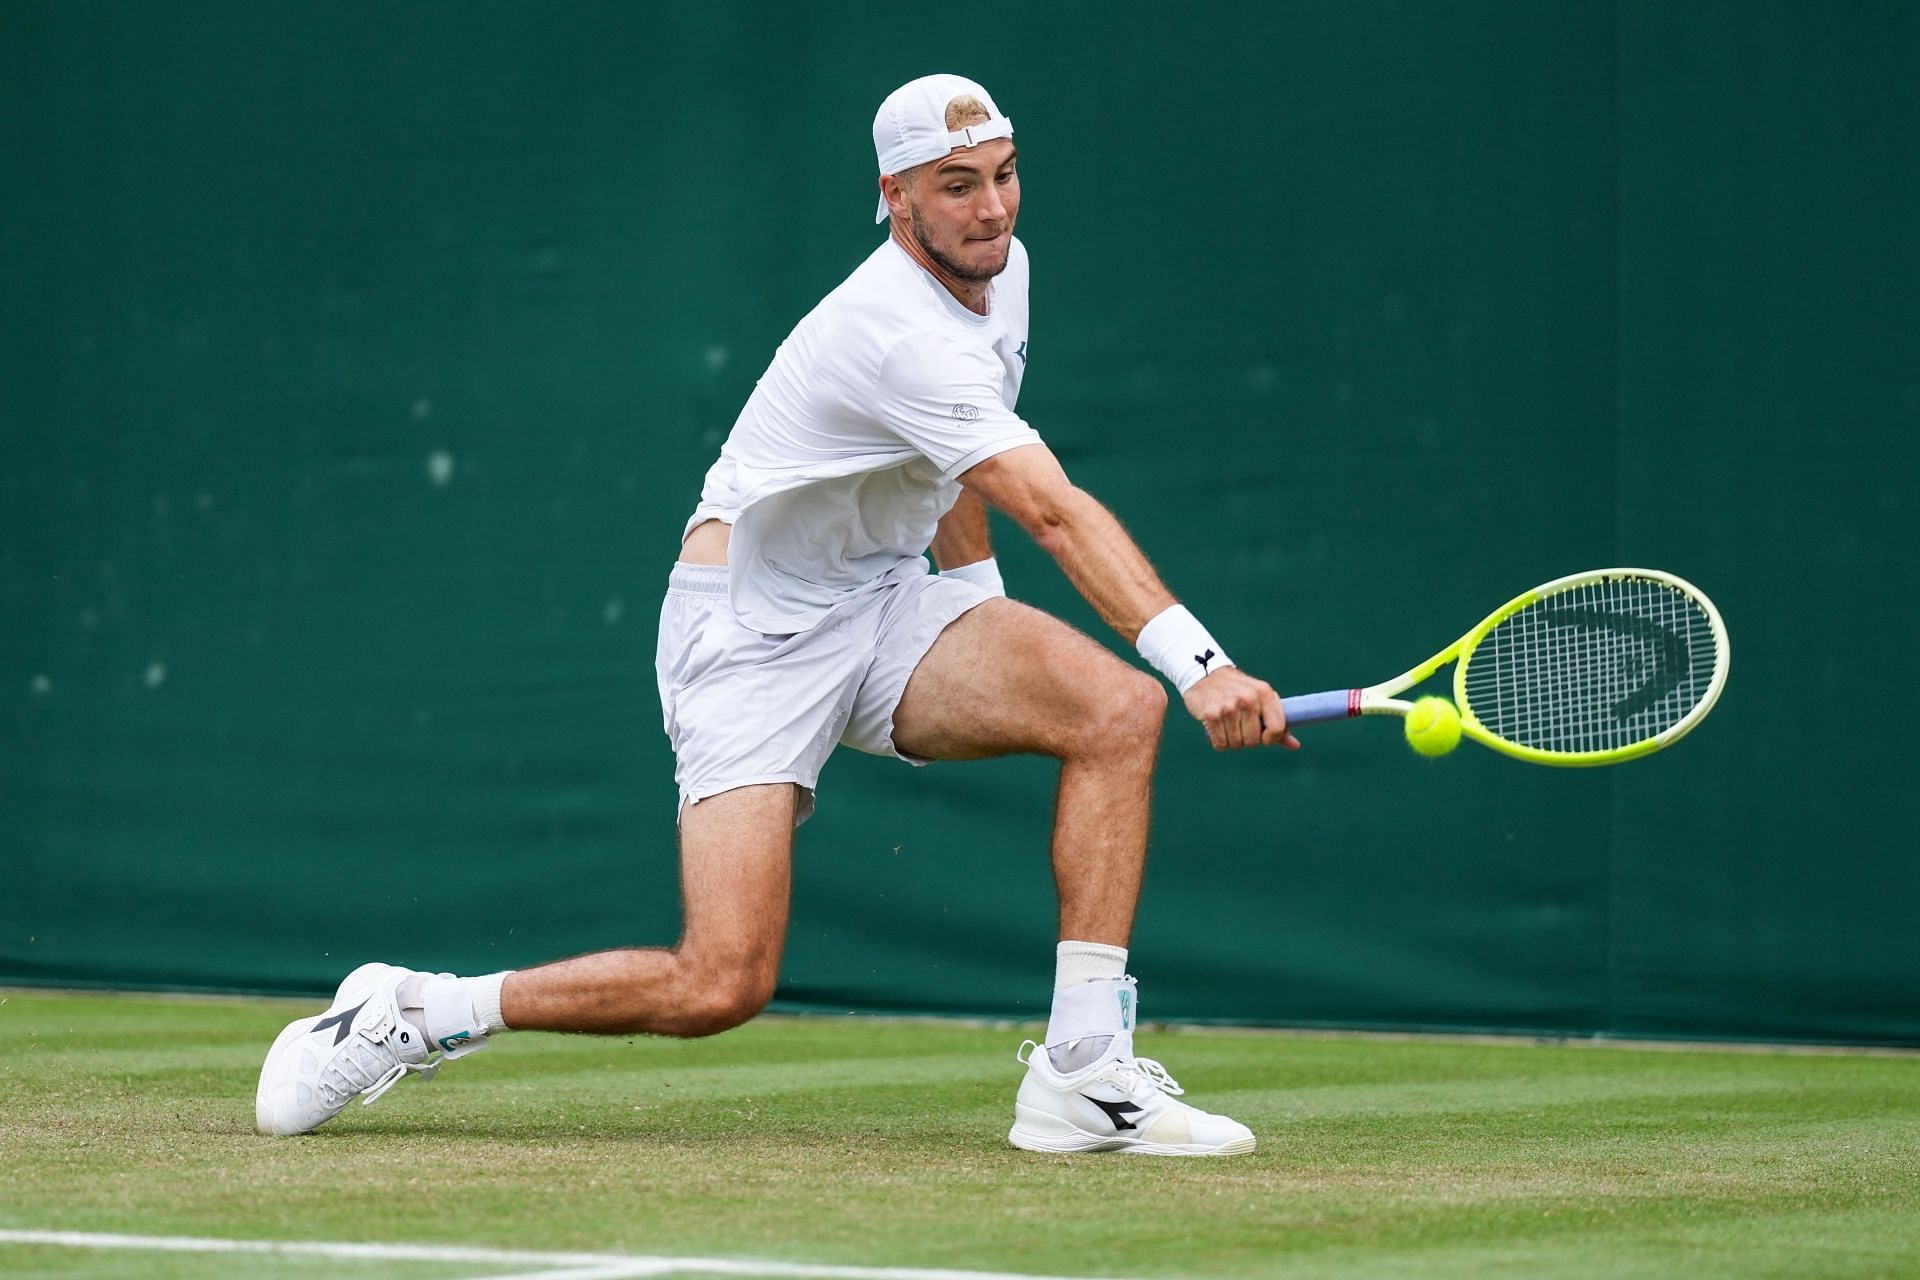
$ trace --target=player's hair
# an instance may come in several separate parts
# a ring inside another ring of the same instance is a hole
[[[969,94],[963,94],[951,100],[946,106],[944,118],[945,127],[950,131],[989,120],[991,116],[986,107],[975,97]],[[892,176],[909,189],[916,182],[919,174],[931,161],[898,172]]]
[[[951,100],[945,109],[944,126],[950,131],[986,121],[991,118],[985,106],[975,96],[963,94]]]

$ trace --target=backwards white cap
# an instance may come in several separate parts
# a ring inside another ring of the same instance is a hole
[[[952,74],[935,74],[913,80],[890,93],[881,105],[873,123],[873,136],[880,175],[894,174],[946,156],[954,148],[975,146],[984,141],[1013,136],[1013,123],[1000,112],[985,89],[970,79]],[[945,122],[947,105],[956,97],[974,96],[988,112],[988,121],[949,131]],[[888,210],[884,195],[880,199],[875,223],[887,221]]]

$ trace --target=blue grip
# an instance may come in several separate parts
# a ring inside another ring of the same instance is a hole
[[[1282,704],[1289,727],[1323,722],[1347,718],[1355,712],[1351,709],[1356,703],[1353,690],[1340,689],[1283,698]]]

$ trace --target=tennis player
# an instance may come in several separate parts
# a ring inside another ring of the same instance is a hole
[[[886,241],[790,333],[752,394],[708,476],[667,583],[656,668],[679,791],[685,928],[677,947],[602,952],[520,971],[467,978],[370,963],[347,976],[327,1012],[288,1025],[267,1055],[256,1097],[259,1129],[292,1135],[319,1127],[358,1095],[371,1101],[408,1073],[428,1073],[510,1029],[702,1037],[752,1019],[774,994],[787,923],[793,829],[813,812],[817,778],[837,743],[918,765],[1026,753],[1061,763],[1051,848],[1061,916],[1054,997],[1044,1045],[1024,1044],[1011,1142],[1038,1151],[1224,1155],[1255,1147],[1247,1127],[1180,1101],[1181,1088],[1158,1063],[1135,1055],[1136,986],[1126,953],[1145,861],[1151,776],[1167,701],[1161,684],[1054,617],[1007,599],[989,541],[985,503],[1000,509],[1046,549],[1094,609],[1176,688],[1217,749],[1297,745],[1271,686],[1235,668],[1223,647],[1172,595],[1113,515],[1070,481],[1039,435],[1014,409],[1029,359],[1027,251],[1014,235],[1022,195],[1011,122],[978,83],[941,74],[911,81],[887,97],[872,124]]]

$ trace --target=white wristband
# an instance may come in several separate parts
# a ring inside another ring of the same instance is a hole
[[[1204,677],[1222,668],[1234,665],[1203,625],[1182,605],[1174,604],[1155,616],[1141,631],[1136,642],[1139,653],[1184,694]]]
[[[1004,597],[1007,593],[995,558],[990,557],[974,563],[941,570],[940,577],[953,578],[968,582],[994,595]]]

